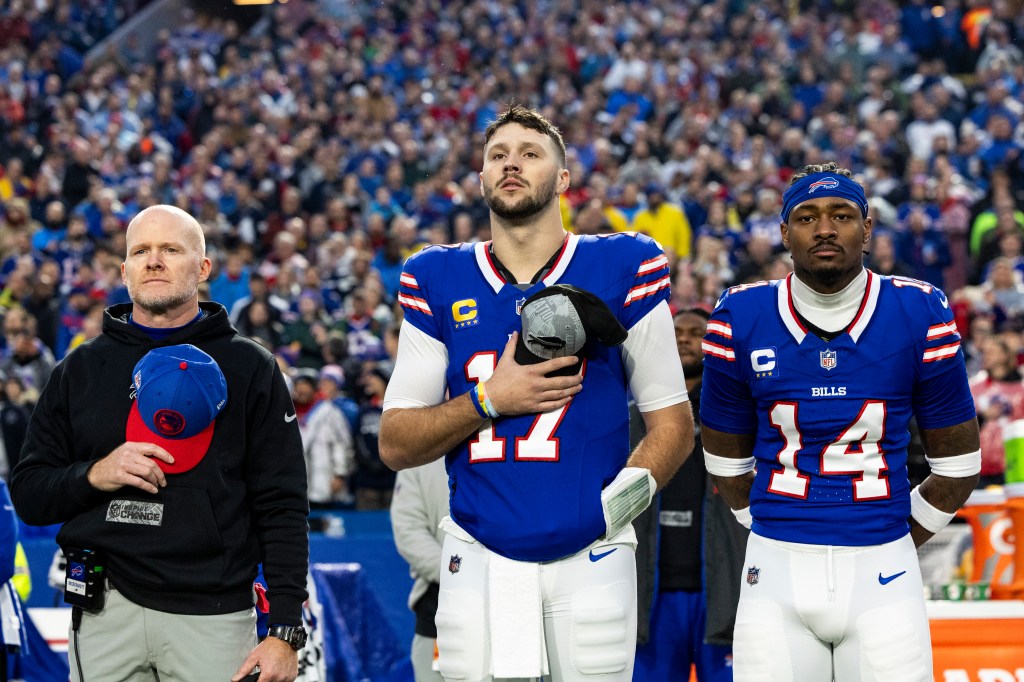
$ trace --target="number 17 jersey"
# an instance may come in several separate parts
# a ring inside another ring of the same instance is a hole
[[[735,435],[754,433],[755,478],[750,497],[754,533],[777,540],[824,545],[862,546],[887,543],[909,533],[910,493],[907,465],[910,420],[915,417],[920,429],[936,429],[960,424],[976,417],[958,334],[944,293],[928,284],[907,278],[880,276],[868,271],[865,292],[858,312],[848,327],[828,342],[811,332],[796,314],[791,291],[791,278],[735,287],[726,292],[712,314],[703,346],[705,362],[701,407],[702,425]]]
[[[565,408],[541,414],[512,415],[485,421],[481,428],[447,455],[452,519],[490,550],[519,561],[550,561],[577,553],[605,533],[600,490],[620,472],[629,456],[627,377],[621,347],[606,347],[595,341],[587,344],[582,389]],[[444,345],[448,355],[446,378],[450,398],[456,398],[490,377],[512,332],[521,330],[520,308],[527,297],[554,283],[572,284],[599,296],[628,331],[669,296],[669,264],[657,243],[646,236],[622,233],[604,237],[568,235],[553,266],[541,280],[524,289],[506,281],[492,262],[487,243],[429,247],[409,259],[403,272],[399,297],[407,323]]]

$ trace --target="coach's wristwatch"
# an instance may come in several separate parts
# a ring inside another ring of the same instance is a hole
[[[268,628],[268,636],[277,638],[282,640],[291,646],[293,650],[298,651],[302,649],[305,645],[307,640],[307,634],[302,626],[293,626],[275,625]]]

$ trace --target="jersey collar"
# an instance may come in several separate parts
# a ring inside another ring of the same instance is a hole
[[[498,270],[491,257],[489,251],[490,242],[478,242],[473,245],[476,263],[482,275],[494,292],[498,293],[507,282]],[[550,286],[558,282],[565,272],[573,256],[579,241],[578,235],[569,232],[558,256],[549,271],[541,280],[545,286]]]
[[[856,344],[870,322],[876,309],[880,286],[880,277],[867,269],[867,279],[864,295],[860,306],[855,316],[845,331]],[[781,280],[778,288],[777,299],[778,311],[785,326],[798,344],[802,343],[809,331],[801,321],[796,313],[791,290],[791,280],[795,275],[791,272],[785,279]]]

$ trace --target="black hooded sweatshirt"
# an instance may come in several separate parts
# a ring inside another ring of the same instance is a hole
[[[71,352],[52,372],[32,416],[21,458],[11,478],[11,491],[16,510],[24,522],[35,525],[64,523],[57,536],[58,545],[99,551],[110,583],[130,600],[142,606],[170,613],[197,615],[224,614],[253,606],[253,581],[260,561],[269,587],[270,624],[300,625],[308,565],[306,474],[301,440],[289,391],[273,356],[259,345],[237,334],[220,303],[201,303],[204,317],[157,342],[128,322],[131,303],[107,308],[101,335]],[[86,478],[90,466],[125,442],[125,428],[134,397],[131,374],[137,362],[152,348],[188,343],[202,349],[218,363],[226,378],[229,399],[218,417],[208,453],[188,472],[167,475],[167,486],[154,495],[128,485],[110,494],[93,488]]]

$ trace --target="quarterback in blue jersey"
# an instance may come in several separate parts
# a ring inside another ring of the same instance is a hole
[[[446,519],[437,624],[440,670],[446,679],[471,680],[549,677],[556,682],[627,681],[632,678],[636,625],[635,535],[629,522],[681,465],[693,443],[693,422],[668,307],[669,264],[657,243],[642,235],[578,236],[563,230],[557,199],[570,183],[560,132],[537,112],[513,104],[485,132],[481,191],[491,210],[492,242],[430,247],[410,258],[401,277],[399,299],[405,313],[395,371],[386,394],[380,436],[380,455],[392,468],[403,469],[446,457],[450,491],[450,517]],[[517,344],[524,322],[520,314],[541,292],[558,290],[565,285],[577,287],[629,334],[620,347],[588,341],[583,352],[529,364],[518,362]],[[642,411],[649,434],[631,454],[629,449],[627,393],[631,393]]]
[[[734,637],[734,680],[741,681],[835,680],[839,682],[932,681],[930,637],[916,548],[947,524],[975,486],[981,466],[978,427],[958,334],[944,293],[930,284],[908,278],[879,276],[863,268],[862,252],[872,233],[864,190],[847,171],[831,164],[809,166],[795,176],[783,198],[782,241],[793,257],[794,273],[782,280],[735,286],[722,296],[707,326],[701,413],[706,466],[740,521],[751,528]],[[912,491],[906,474],[910,419],[916,418],[932,473]]]

